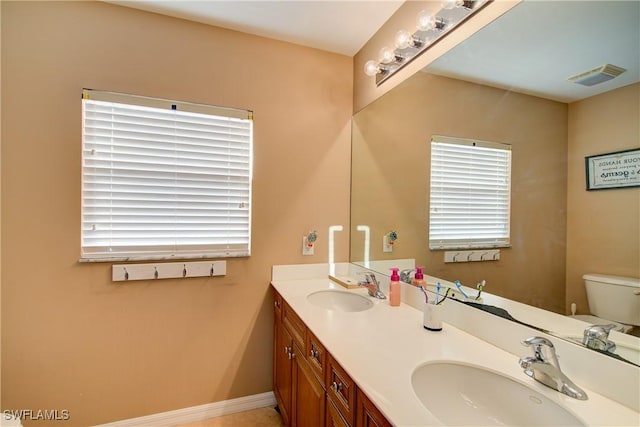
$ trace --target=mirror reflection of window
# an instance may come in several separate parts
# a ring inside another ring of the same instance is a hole
[[[429,243],[431,249],[452,249],[508,247],[510,235],[510,205],[511,145],[505,144],[439,136],[433,136],[431,144],[431,170]]]

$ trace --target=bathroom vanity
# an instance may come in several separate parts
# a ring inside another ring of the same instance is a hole
[[[403,285],[403,303],[398,307],[390,307],[387,301],[368,297],[366,289],[347,289],[328,279],[328,266],[319,264],[300,266],[274,266],[272,278],[275,316],[274,351],[274,391],[286,425],[352,426],[369,425],[438,425],[465,424],[465,417],[472,417],[475,424],[503,423],[508,424],[621,425],[640,425],[639,411],[612,399],[604,388],[585,380],[571,368],[580,362],[562,341],[551,338],[558,346],[561,363],[568,376],[588,393],[588,400],[577,400],[544,386],[525,375],[518,363],[519,358],[530,352],[518,343],[530,337],[533,333],[525,328],[504,321],[504,332],[500,323],[486,323],[492,335],[501,335],[515,341],[517,352],[505,350],[454,325],[456,317],[464,316],[464,309],[475,316],[479,310],[469,309],[455,301],[445,300],[444,309],[448,312],[441,332],[429,332],[422,327],[422,311],[412,306],[412,286]],[[435,396],[454,392],[461,386],[478,409],[468,412],[453,397],[436,404]],[[502,390],[509,390],[509,396],[492,395]],[[382,290],[387,294],[389,284],[382,279]],[[497,322],[501,319],[488,315],[488,322]],[[514,404],[517,410],[508,411]],[[434,375],[440,371],[448,375]],[[464,381],[456,382],[462,376]]]

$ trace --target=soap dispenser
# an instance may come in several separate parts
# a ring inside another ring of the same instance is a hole
[[[413,286],[426,288],[427,284],[425,280],[424,279],[423,271],[424,267],[420,266],[422,267],[416,267],[416,270],[414,278],[411,283]]]
[[[389,286],[389,300],[390,306],[399,306],[401,301],[401,289],[400,278],[398,273],[400,269],[395,267],[390,269],[392,272],[390,279]]]

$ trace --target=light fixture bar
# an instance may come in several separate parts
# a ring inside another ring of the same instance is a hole
[[[433,15],[423,10],[418,14],[416,22],[416,29],[414,33],[402,29],[397,32],[395,38],[395,50],[387,47],[381,48],[378,60],[368,60],[365,65],[365,74],[375,77],[377,87],[390,77],[443,38],[469,18],[494,0],[443,0],[441,10]]]

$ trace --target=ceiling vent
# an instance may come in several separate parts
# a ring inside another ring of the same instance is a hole
[[[568,79],[569,81],[586,86],[591,86],[613,79],[627,70],[610,64],[606,64],[596,68],[569,78]]]

